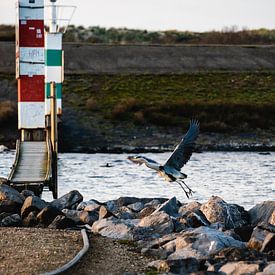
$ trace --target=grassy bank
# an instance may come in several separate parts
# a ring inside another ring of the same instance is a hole
[[[201,73],[197,74],[165,75],[102,75],[98,76],[92,75],[68,75],[64,84],[64,103],[87,114],[85,116],[101,115],[104,119],[115,122],[122,121],[138,125],[145,125],[152,124],[158,126],[180,127],[192,117],[198,118],[201,122],[202,130],[210,132],[241,132],[257,128],[264,129],[270,129],[275,126],[275,73]]]
[[[61,150],[66,151],[107,151],[111,148],[123,148],[127,145],[134,148],[172,146],[177,142],[188,126],[189,118],[198,118],[201,124],[200,144],[209,148],[214,145],[247,142],[251,144],[271,144],[274,139],[275,121],[275,72],[239,73],[219,72],[221,73],[207,73],[172,75],[66,75],[63,87],[63,104]],[[0,143],[14,146],[17,133],[17,111],[16,105],[17,95],[16,82],[13,75],[0,75]]]

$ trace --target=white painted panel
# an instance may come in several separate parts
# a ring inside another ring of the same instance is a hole
[[[44,70],[44,64],[36,64],[26,63],[20,62],[20,75],[27,75],[31,77],[34,75],[44,75],[45,71]]]
[[[48,83],[52,82],[61,83],[62,81],[62,67],[60,66],[45,66],[45,82]]]
[[[30,0],[32,1],[28,0],[18,0],[20,6],[26,6],[35,7],[39,7],[44,6],[44,0]]]
[[[54,49],[61,50],[62,48],[62,33],[45,33],[45,49]]]
[[[45,99],[45,115],[50,115],[50,99]],[[57,99],[57,114],[60,115],[62,114],[62,99]]]
[[[44,8],[26,8],[20,7],[19,10],[19,20],[44,20]]]
[[[18,123],[19,129],[28,129],[45,128],[45,103],[43,102],[19,102],[18,105]]]
[[[44,64],[44,48],[42,47],[20,47],[20,61],[29,62],[43,62]]]

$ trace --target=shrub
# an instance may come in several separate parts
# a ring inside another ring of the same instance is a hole
[[[98,103],[96,99],[92,97],[91,97],[87,99],[86,102],[86,109],[90,111],[95,111],[99,110],[99,108]]]
[[[16,103],[8,100],[6,101],[4,101],[0,102],[0,126],[7,126],[11,123],[14,123],[17,119],[17,108]]]

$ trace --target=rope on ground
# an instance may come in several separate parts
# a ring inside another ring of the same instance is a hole
[[[73,259],[61,267],[55,270],[41,274],[42,275],[55,275],[60,274],[67,271],[80,261],[81,258],[85,255],[89,248],[89,241],[86,230],[82,228],[81,232],[83,240],[83,247]]]

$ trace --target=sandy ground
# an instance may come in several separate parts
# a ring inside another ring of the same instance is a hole
[[[0,275],[15,274],[39,274],[57,269],[69,261],[82,249],[83,243],[80,231],[54,230],[39,228],[0,228],[0,246],[1,250],[0,257]],[[101,237],[89,234],[90,244],[90,248],[88,252],[80,262],[73,268],[66,273],[69,274],[122,274],[126,272],[140,273],[145,271],[147,263],[154,260],[143,256],[137,252],[134,245]]]

